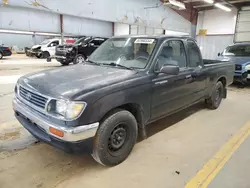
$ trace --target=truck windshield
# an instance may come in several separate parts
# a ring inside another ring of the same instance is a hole
[[[233,45],[235,46],[230,46],[224,50],[223,55],[226,56],[250,56],[250,45]]]
[[[133,38],[112,38],[103,43],[100,47],[96,49],[88,59],[93,62],[101,64],[110,65],[121,65],[128,68],[144,69],[145,68],[152,53],[156,44],[157,40],[153,38],[137,38],[131,37]]]
[[[45,40],[41,43],[40,44],[40,45],[44,45],[48,44],[51,40]]]
[[[76,40],[74,44],[80,44],[84,42],[85,41],[89,40],[91,38],[89,37],[86,38],[86,37],[82,38],[81,38],[77,40]]]

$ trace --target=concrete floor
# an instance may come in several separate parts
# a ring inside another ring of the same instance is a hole
[[[127,160],[121,164],[112,168],[103,167],[98,164],[88,155],[79,156],[67,154],[57,149],[42,143],[37,143],[35,139],[15,121],[11,107],[11,100],[13,96],[13,89],[16,80],[20,75],[49,68],[60,67],[57,62],[47,63],[43,60],[29,59],[23,56],[15,56],[0,61],[0,179],[0,188],[28,187],[40,187],[75,188],[79,187],[94,188],[96,187],[119,188],[127,187],[134,188],[140,187],[149,188],[155,187],[160,188],[178,188],[185,187],[186,184],[219,149],[245,124],[250,120],[249,112],[250,100],[250,88],[239,89],[235,86],[229,87],[228,98],[223,101],[219,109],[213,111],[203,108],[203,104],[199,104],[181,112],[156,122],[147,127],[149,138],[138,143]],[[250,160],[248,149],[249,138],[248,137],[209,185],[209,188],[236,187],[250,187],[250,183],[247,176],[248,172],[248,165]]]

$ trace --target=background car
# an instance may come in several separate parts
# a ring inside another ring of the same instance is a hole
[[[11,49],[8,47],[0,46],[0,59],[1,59],[5,56],[11,56],[12,54]]]
[[[227,47],[222,53],[218,53],[219,59],[222,60],[231,61],[235,63],[234,80],[235,82],[239,82],[245,84],[250,81],[250,42],[245,42],[243,43],[236,43]]]

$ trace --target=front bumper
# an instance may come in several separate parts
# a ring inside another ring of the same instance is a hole
[[[248,83],[250,80],[250,71],[244,72],[239,71],[235,71],[234,74],[234,82]]]
[[[3,56],[11,56],[12,54],[12,52],[10,51],[3,51]]]
[[[84,125],[76,127],[67,127],[49,122],[45,119],[38,113],[15,97],[13,100],[13,108],[15,112],[16,117],[21,124],[32,134],[38,139],[57,147],[61,148],[61,149],[65,150],[64,148],[57,146],[61,144],[57,144],[60,143],[63,145],[74,144],[78,145],[84,141],[87,141],[92,140],[95,135],[98,128],[99,124],[98,122],[92,124]],[[60,137],[51,133],[49,130],[50,127],[63,131],[64,135],[63,137]]]

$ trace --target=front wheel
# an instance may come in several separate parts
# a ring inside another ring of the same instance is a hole
[[[209,98],[205,100],[205,102],[208,108],[213,109],[217,109],[219,106],[222,100],[224,92],[224,87],[222,83],[223,82],[218,81],[213,89],[212,94]]]
[[[118,164],[124,161],[128,156],[132,150],[136,142],[138,133],[138,129],[136,120],[134,116],[128,111],[119,109],[110,114],[101,124],[96,134],[94,141],[94,145],[92,157],[99,163],[105,166],[113,166]]]
[[[3,57],[3,55],[1,51],[0,53],[0,59],[4,58]]]
[[[81,54],[77,54],[79,55],[76,55],[73,61],[74,64],[83,63],[84,63],[86,58]]]

